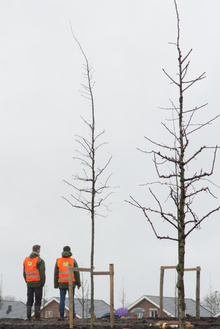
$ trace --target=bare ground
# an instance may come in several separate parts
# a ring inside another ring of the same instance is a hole
[[[34,320],[30,321],[26,321],[21,319],[0,319],[0,329],[42,329],[54,329],[58,328],[67,329],[69,328],[69,324],[68,320],[60,322],[55,319],[50,319],[39,321]],[[155,328],[155,324],[159,319],[149,319],[121,319],[115,320],[114,329],[146,329]],[[191,318],[186,320],[193,324],[195,329],[220,329],[220,319],[216,318],[203,318],[197,321],[195,318]],[[74,319],[73,328],[78,329],[90,329],[90,320]],[[94,329],[111,329],[110,326],[109,320],[103,319],[96,319],[94,325]],[[163,321],[167,323],[172,320],[165,318]]]

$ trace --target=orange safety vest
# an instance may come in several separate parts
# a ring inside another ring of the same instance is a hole
[[[40,281],[40,273],[37,267],[37,262],[39,258],[39,257],[32,258],[28,257],[26,257],[24,261],[24,265],[26,277],[26,281],[29,282],[36,281]]]
[[[73,268],[74,266],[74,259],[72,258],[58,258],[57,261],[57,266],[59,270],[58,282],[62,283],[65,282],[69,282],[69,277],[68,265],[71,264]],[[72,274],[72,280],[73,282],[76,281],[75,278],[74,271]]]

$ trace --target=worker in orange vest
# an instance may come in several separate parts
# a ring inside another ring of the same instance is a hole
[[[42,297],[42,293],[43,287],[45,283],[46,278],[45,271],[45,264],[44,260],[40,256],[40,245],[34,245],[32,248],[32,252],[29,257],[26,257],[23,263],[23,275],[25,280],[27,284],[27,320],[31,320],[31,311],[34,301],[35,297],[35,316],[36,320],[41,320],[40,315],[40,310]]]
[[[64,320],[65,300],[66,293],[69,288],[69,286],[68,265],[71,264],[73,268],[74,267],[78,267],[78,265],[75,259],[71,257],[73,255],[69,246],[65,246],[62,253],[62,257],[57,259],[55,266],[54,273],[54,288],[59,288],[60,290],[60,303],[59,310],[60,316],[59,320]],[[72,276],[73,286],[73,317],[75,317],[75,309],[74,298],[75,289],[76,285],[79,289],[81,285],[80,278],[80,274],[78,271],[74,272],[73,273],[73,278]]]

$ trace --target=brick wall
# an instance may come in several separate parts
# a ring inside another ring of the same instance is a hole
[[[46,306],[42,311],[41,309],[41,317],[44,318],[46,317],[46,313],[47,311],[51,311],[52,313],[52,317],[54,318],[59,317],[59,303],[56,303],[58,302],[54,300]],[[66,316],[70,315],[69,314],[69,311],[66,309],[65,308]]]
[[[150,309],[157,310],[158,315],[159,313],[159,308],[157,307],[153,304],[147,300],[145,299],[143,299],[143,300],[136,304],[133,308],[142,308],[147,310],[147,313],[145,313],[144,312],[143,317],[147,318],[145,317],[150,317]],[[131,318],[135,318],[136,317],[133,313],[129,313],[129,316],[131,316]],[[165,317],[168,315],[164,312],[163,311],[163,316]]]

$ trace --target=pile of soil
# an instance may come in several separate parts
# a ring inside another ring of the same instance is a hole
[[[68,319],[64,321],[57,321],[57,319],[47,319],[40,321],[33,320],[31,321],[27,321],[20,319],[0,319],[0,329],[42,329],[52,329],[56,328],[69,329],[69,323]],[[151,329],[156,328],[155,324],[161,319],[149,319],[116,319],[114,325],[114,329]],[[186,320],[194,325],[194,329],[220,329],[220,319],[216,318],[202,318],[198,320],[194,318],[191,318]],[[80,319],[74,319],[73,329],[90,329],[90,320]],[[109,320],[105,319],[95,319],[94,325],[94,329],[111,329]],[[173,320],[167,318],[162,320],[167,323]]]

